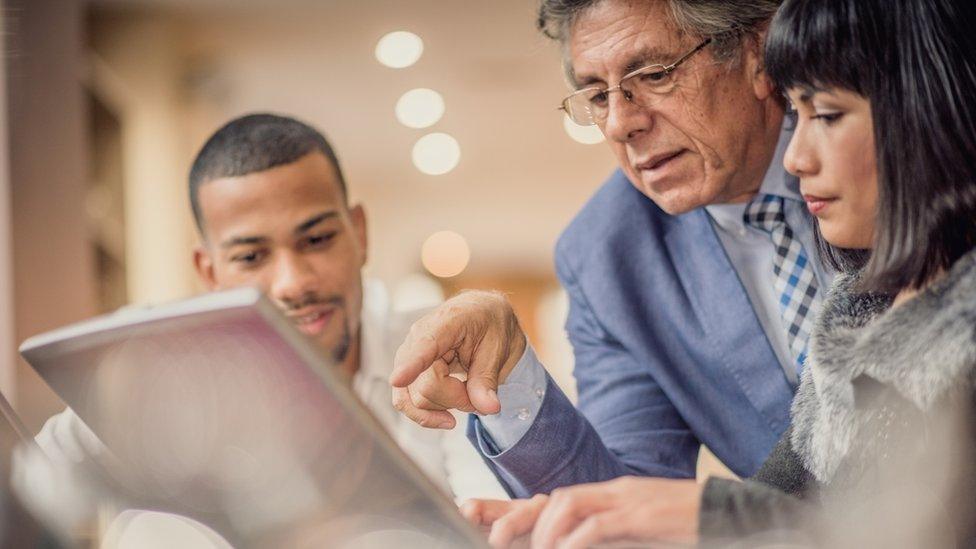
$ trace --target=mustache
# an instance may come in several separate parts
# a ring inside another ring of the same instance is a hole
[[[295,310],[299,310],[306,307],[322,305],[340,308],[344,306],[345,300],[341,295],[335,295],[325,296],[312,292],[301,295],[298,299],[281,299],[277,300],[279,305],[286,313]]]

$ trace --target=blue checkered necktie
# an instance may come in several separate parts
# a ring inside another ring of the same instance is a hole
[[[784,198],[780,196],[759,194],[746,207],[743,217],[746,224],[768,233],[775,247],[775,254],[773,266],[775,288],[780,296],[779,302],[782,320],[787,331],[787,341],[799,373],[806,359],[807,343],[814,319],[813,305],[817,297],[817,282],[811,265],[802,245],[786,222],[784,211]]]

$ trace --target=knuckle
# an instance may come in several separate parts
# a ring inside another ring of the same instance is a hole
[[[594,515],[586,519],[581,527],[591,534],[598,534],[604,531],[607,525],[605,518],[598,515]]]
[[[428,398],[422,394],[414,394],[412,397],[412,403],[415,408],[422,410],[438,410],[443,407],[439,406],[433,401]]]
[[[634,488],[635,481],[634,477],[627,476],[625,477],[619,477],[611,481],[611,487],[617,490],[623,491],[627,491]]]
[[[504,539],[510,540],[524,533],[527,529],[523,519],[523,514],[516,510],[511,510],[498,518],[493,526],[493,531]]]
[[[462,515],[468,518],[475,518],[481,514],[483,507],[483,503],[478,500],[467,500],[458,508]]]
[[[444,410],[445,406],[440,405],[437,393],[429,389],[415,389],[411,391],[411,402],[414,407],[421,410]]]
[[[424,317],[419,320],[413,323],[408,330],[407,335],[406,341],[400,348],[401,350],[405,347],[411,342],[417,339],[419,335],[425,331],[425,327],[424,326],[426,317]]]
[[[394,355],[394,363],[397,364],[402,363],[407,352],[408,352],[407,347],[410,342],[406,341],[400,345],[397,349]]]
[[[501,533],[505,533],[511,529],[513,517],[516,511],[508,510],[496,519],[493,524],[493,529]]]

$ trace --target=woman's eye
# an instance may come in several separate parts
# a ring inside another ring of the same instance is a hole
[[[810,118],[816,120],[821,120],[829,125],[835,122],[840,119],[844,114],[840,112],[830,112],[826,113],[817,113]]]

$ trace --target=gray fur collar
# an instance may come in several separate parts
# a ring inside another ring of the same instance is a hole
[[[808,470],[822,483],[829,482],[857,436],[858,427],[866,421],[855,408],[852,381],[863,373],[893,388],[925,413],[962,382],[971,384],[976,363],[976,250],[956,262],[947,276],[914,298],[891,310],[891,297],[854,292],[857,276],[839,275],[827,295],[811,337],[807,364],[792,409],[792,445]]]

